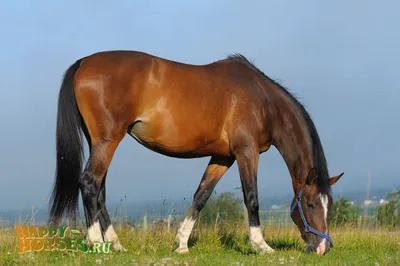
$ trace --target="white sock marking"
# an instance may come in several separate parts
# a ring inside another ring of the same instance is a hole
[[[92,224],[88,230],[88,240],[92,242],[103,242],[103,240],[100,225],[98,220]]]
[[[114,250],[125,250],[125,249],[121,244],[115,231],[111,223],[108,228],[106,230],[104,236],[104,241],[107,242],[111,242],[113,243],[112,246]]]
[[[105,230],[104,239],[106,242],[115,242],[113,241],[118,240],[118,237],[112,225],[110,224],[106,231]]]
[[[191,217],[186,217],[178,230],[177,237],[176,235],[176,239],[179,243],[179,247],[178,250],[187,250],[188,248],[188,240],[189,238],[195,223],[195,219],[194,221]]]
[[[273,250],[265,241],[262,234],[260,227],[250,227],[250,237],[252,246],[257,249],[261,249],[261,251],[263,251],[272,252]]]

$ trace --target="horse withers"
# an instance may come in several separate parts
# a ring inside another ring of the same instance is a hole
[[[105,241],[112,242],[114,250],[124,250],[112,225],[106,207],[106,176],[116,148],[127,133],[144,146],[157,153],[176,158],[190,158],[211,157],[194,197],[189,216],[185,218],[178,231],[176,238],[179,245],[175,252],[188,253],[188,240],[195,222],[217,183],[236,160],[243,190],[244,201],[247,208],[251,245],[262,253],[275,252],[264,240],[260,226],[257,181],[259,155],[274,145],[283,157],[290,174],[295,194],[291,216],[307,245],[307,251],[315,251],[319,254],[325,254],[331,246],[331,240],[328,234],[328,214],[332,204],[331,187],[341,175],[329,179],[327,164],[319,136],[313,122],[304,107],[283,87],[268,77],[242,55],[236,54],[206,65],[193,65],[176,62],[137,51],[103,51],[80,59],[68,68],[63,78],[58,101],[56,140],[57,161],[55,183],[51,198],[50,223],[57,224],[64,217],[77,217],[79,191],[82,195],[86,219],[88,244]],[[82,134],[87,139],[90,155],[83,169],[83,145]]]

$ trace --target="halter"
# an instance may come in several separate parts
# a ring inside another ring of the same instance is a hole
[[[330,243],[330,246],[332,249],[333,245],[332,240],[330,236],[319,231],[318,231],[312,227],[308,224],[304,215],[301,204],[301,198],[303,191],[303,189],[305,184],[304,182],[300,189],[296,200],[291,207],[290,215],[292,215],[292,213],[296,207],[297,206],[298,207],[301,218],[302,221],[304,226],[304,231],[302,232],[302,236],[303,235],[308,232],[314,233],[315,234],[323,238],[327,239]]]

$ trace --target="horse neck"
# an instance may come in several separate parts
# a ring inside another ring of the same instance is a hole
[[[276,119],[277,122],[273,124],[273,130],[272,143],[277,149],[279,151],[285,162],[291,175],[294,192],[296,193],[307,177],[308,173],[314,166],[312,142],[309,129],[303,118],[285,111],[287,112],[278,116],[281,117],[287,117],[288,121],[292,121],[292,123],[286,123],[281,121],[281,119]]]

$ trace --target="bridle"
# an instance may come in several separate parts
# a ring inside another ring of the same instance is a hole
[[[297,206],[299,210],[300,216],[304,226],[304,232],[303,230],[302,235],[303,237],[305,233],[310,232],[315,234],[323,238],[327,239],[330,243],[330,246],[332,249],[333,245],[332,240],[330,236],[319,231],[310,226],[307,222],[302,209],[301,202],[301,198],[303,191],[304,186],[306,182],[304,182],[301,187],[298,193],[296,200],[291,207],[290,215],[292,215],[292,213],[296,207]]]

